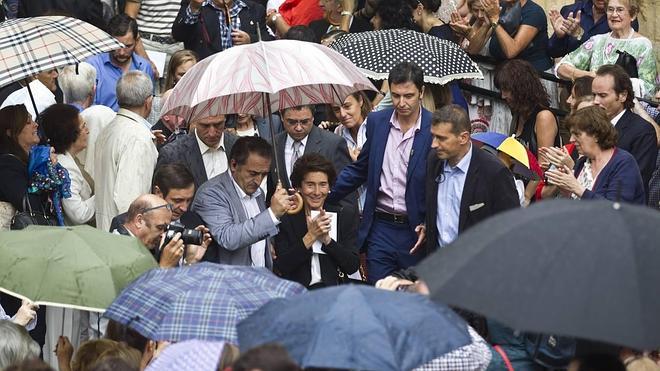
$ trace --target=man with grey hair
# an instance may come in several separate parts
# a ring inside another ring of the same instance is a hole
[[[114,120],[102,131],[97,140],[94,160],[96,193],[96,226],[100,229],[108,232],[113,217],[128,210],[130,203],[140,195],[149,193],[158,154],[154,142],[149,123],[145,119],[152,109],[152,80],[142,71],[129,71],[123,75],[117,83],[116,92],[120,108]]]
[[[94,173],[93,169],[94,163],[95,144],[99,134],[114,118],[116,113],[111,108],[101,105],[92,105],[94,100],[96,88],[96,71],[93,66],[86,62],[82,62],[77,65],[69,65],[64,67],[61,71],[58,79],[60,87],[63,91],[64,103],[70,104],[78,109],[89,130],[87,148],[78,153],[76,157],[79,163],[79,167],[92,177]]]
[[[40,346],[30,336],[26,329],[22,326],[11,321],[5,320],[0,320],[0,345],[0,369],[4,369],[14,364],[30,359],[39,357],[41,352]]]

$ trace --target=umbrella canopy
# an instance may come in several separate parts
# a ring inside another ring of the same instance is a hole
[[[605,201],[587,201],[555,200],[536,204],[528,208],[502,213],[479,224],[462,235],[453,243],[430,256],[417,269],[430,288],[432,297],[440,298],[449,304],[479,313],[499,321],[517,330],[570,336],[628,346],[639,349],[652,349],[660,347],[660,298],[657,294],[657,284],[660,280],[660,250],[657,245],[660,240],[660,213],[649,208]]]
[[[499,133],[491,132],[484,133],[476,133],[471,135],[471,138],[488,145],[508,155],[528,168],[529,168],[529,161],[526,148],[519,142],[515,139]]]
[[[189,122],[209,116],[234,113],[248,113],[266,117],[269,111],[278,111],[285,108],[308,104],[334,103],[340,105],[349,94],[359,90],[376,90],[372,83],[361,74],[350,61],[341,55],[319,44],[290,40],[278,40],[266,42],[258,42],[231,48],[207,58],[193,66],[177,84],[161,109],[161,115],[172,114],[187,118]],[[267,101],[267,94],[270,101],[270,107]]]
[[[367,77],[377,80],[387,79],[392,68],[402,62],[413,62],[420,66],[424,72],[424,81],[433,84],[445,84],[453,80],[471,78],[483,79],[483,75],[477,64],[455,43],[427,34],[405,29],[391,29],[386,30],[350,33],[339,38],[332,43],[330,47],[345,56],[359,68]]]
[[[304,287],[296,283],[278,278],[271,272],[264,268],[222,265],[204,262],[188,267],[167,270],[159,269],[148,272],[126,287],[103,315],[108,318],[129,326],[151,340],[182,341],[192,339],[237,343],[236,324],[271,299],[295,295],[305,291]]]
[[[311,367],[388,371],[393,370],[410,370],[471,342],[467,326],[454,312],[442,305],[436,304],[421,295],[387,291],[360,285],[346,285],[312,291],[292,298],[272,300],[238,325],[239,343],[242,351],[271,342],[281,343],[302,368]]]
[[[155,260],[148,250],[135,238],[111,234],[88,226],[64,227],[51,227],[31,226],[23,230],[17,231],[0,232],[0,290],[16,297],[29,299],[38,304],[102,312],[106,309],[123,288],[145,271],[157,266]]]
[[[146,371],[166,371],[175,370],[198,371],[217,371],[225,342],[212,342],[196,340],[185,341],[168,345],[156,359],[147,366]]]
[[[0,87],[27,78],[40,72],[67,65],[78,63],[91,56],[124,47],[121,43],[105,32],[79,19],[61,16],[47,16],[43,17],[13,19],[0,23]]]

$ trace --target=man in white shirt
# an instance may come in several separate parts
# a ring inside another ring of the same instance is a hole
[[[96,144],[94,174],[96,197],[96,227],[105,231],[109,230],[112,218],[128,210],[130,203],[139,196],[150,192],[152,177],[158,155],[148,123],[145,119],[150,114],[152,103],[152,81],[146,74],[140,71],[128,71],[117,83],[117,96],[120,107],[116,117],[100,134]]]
[[[218,115],[205,118],[192,123],[191,126],[196,128],[188,135],[179,137],[161,148],[157,163],[158,167],[165,164],[180,163],[186,166],[192,172],[197,190],[206,181],[228,170],[228,156],[237,137],[225,132],[226,115]]]
[[[37,110],[39,113],[51,105],[56,103],[54,92],[56,91],[58,74],[57,69],[51,69],[51,70],[39,72],[29,84],[30,89],[32,93]],[[10,105],[24,104],[28,111],[36,121],[36,115],[33,104],[26,86],[10,94],[0,106],[0,109]]]
[[[218,262],[223,264],[257,266],[272,268],[272,256],[270,250],[269,238],[275,236],[278,232],[279,219],[285,212],[293,207],[292,197],[282,188],[277,189],[270,200],[270,207],[266,208],[265,199],[260,187],[262,181],[269,173],[272,155],[271,147],[264,139],[256,137],[242,137],[237,140],[231,151],[229,170],[209,180],[198,190],[192,205],[192,210],[200,216],[210,231],[214,241],[218,246]]]

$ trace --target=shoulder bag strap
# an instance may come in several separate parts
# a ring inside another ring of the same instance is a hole
[[[507,371],[514,371],[514,369],[508,357],[502,347],[498,345],[494,345],[493,347],[497,353],[501,356],[506,366]]]

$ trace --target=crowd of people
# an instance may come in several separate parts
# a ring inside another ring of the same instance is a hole
[[[74,16],[102,28],[125,47],[91,57],[80,64],[39,72],[28,85],[20,81],[0,88],[0,229],[10,229],[14,213],[34,209],[59,226],[91,225],[105,232],[131,236],[142,242],[162,269],[176,269],[203,261],[266,268],[279,276],[313,289],[359,281],[385,289],[405,289],[414,283],[399,274],[457,239],[465,230],[501,212],[557,198],[626,202],[660,210],[660,113],[650,101],[660,98],[660,78],[651,41],[639,33],[638,19],[644,9],[640,0],[579,0],[560,9],[545,10],[532,0],[365,0],[125,0],[34,1],[3,0],[1,18],[64,14]],[[503,133],[512,136],[527,149],[529,171],[520,172],[520,162],[498,158],[498,150],[470,137],[484,128],[469,106],[472,97],[454,81],[445,85],[426,84],[423,71],[415,61],[403,61],[391,70],[386,81],[374,81],[380,92],[355,91],[339,105],[306,105],[286,108],[266,118],[246,113],[221,114],[187,122],[185,118],[159,111],[188,70],[201,60],[230,48],[262,40],[291,39],[327,45],[349,33],[390,29],[410,29],[455,43],[471,55],[487,55],[499,63],[491,77],[512,120]],[[0,370],[49,370],[39,357],[62,370],[141,370],[155,365],[164,345],[92,313],[77,311],[62,337],[46,331],[63,327],[61,313],[2,294],[0,304]],[[470,326],[473,342],[460,367],[440,359],[419,369],[500,370],[542,370],[526,349],[523,335],[486,318],[458,310]],[[216,369],[251,370],[300,370],[279,345],[264,346],[239,355],[234,343],[216,347]],[[646,350],[623,349],[617,358],[576,357],[569,370],[659,370],[660,363]],[[28,170],[39,145],[49,146],[47,182]],[[566,116],[552,104],[558,100],[557,86],[567,88]],[[181,230],[195,230],[202,236],[196,244],[184,243]],[[550,89],[542,74],[552,73],[565,82]],[[165,54],[165,65],[158,66],[154,53]],[[413,286],[424,294],[423,282]]]

